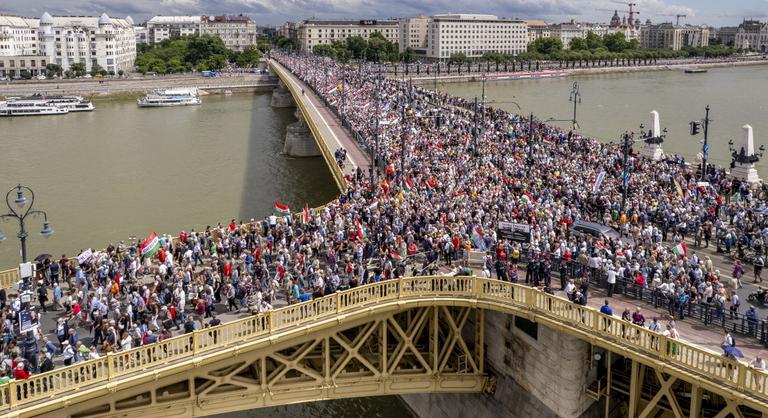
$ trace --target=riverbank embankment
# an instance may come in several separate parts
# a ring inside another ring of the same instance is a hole
[[[195,88],[210,94],[219,94],[227,90],[232,92],[265,91],[271,91],[277,84],[277,78],[272,75],[250,74],[235,74],[216,77],[187,76],[166,76],[160,77],[150,76],[126,78],[118,78],[59,80],[40,80],[8,81],[0,84],[0,96],[6,97],[39,93],[51,95],[58,94],[73,94],[98,97],[127,96],[136,96],[155,89],[174,88]]]
[[[704,69],[713,68],[722,68],[748,66],[763,65],[768,65],[768,59],[763,60],[733,61],[726,61],[707,63],[694,63],[666,64],[642,66],[595,67],[587,68],[573,68],[558,70],[547,69],[546,71],[562,71],[570,75],[584,75],[618,73],[628,73],[658,71],[683,71],[687,68],[700,68]],[[436,82],[441,83],[454,83],[480,81],[483,73],[474,72],[467,74],[445,75],[437,77],[432,76],[406,77],[402,75],[396,78],[403,81],[410,81],[418,85],[429,85]],[[491,76],[499,73],[490,73]]]

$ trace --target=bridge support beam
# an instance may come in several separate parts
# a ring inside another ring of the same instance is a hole
[[[296,157],[316,157],[322,155],[317,143],[307,125],[303,115],[299,109],[296,109],[295,115],[298,121],[287,126],[285,139],[283,153],[289,156]]]

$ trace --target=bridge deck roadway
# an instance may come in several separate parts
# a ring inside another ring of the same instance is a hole
[[[301,92],[303,88],[304,94],[294,95],[294,100],[302,102],[309,115],[305,114],[305,118],[310,116],[320,131],[320,137],[315,139],[324,142],[331,153],[340,148],[347,150],[347,163],[344,167],[343,171],[345,175],[353,175],[357,167],[361,167],[362,172],[367,175],[371,162],[369,155],[361,149],[351,135],[349,131],[345,129],[339,119],[314,92],[308,85],[299,79],[277,61],[270,60],[272,67],[278,69],[278,76],[286,83],[291,83],[294,87],[293,91]]]

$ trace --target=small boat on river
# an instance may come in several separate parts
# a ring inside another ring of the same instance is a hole
[[[170,107],[179,106],[200,105],[201,101],[197,89],[164,89],[160,90],[156,90],[138,99],[138,107]]]

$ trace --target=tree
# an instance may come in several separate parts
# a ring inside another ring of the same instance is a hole
[[[54,64],[47,64],[46,67],[46,75],[48,78],[61,77],[63,73],[63,69],[60,65]]]
[[[94,77],[98,75],[103,76],[107,74],[107,71],[102,67],[98,64],[94,63],[91,70],[90,74]]]
[[[375,57],[374,60],[378,62],[383,57],[387,59],[390,58],[391,45],[384,37],[380,32],[374,32],[369,36],[368,43],[368,47],[366,50],[366,55],[368,58]]]
[[[468,62],[468,58],[465,53],[460,52],[458,53],[454,53],[450,55],[449,59],[449,63],[454,64],[461,64],[467,62]]]
[[[596,50],[604,47],[603,38],[591,31],[588,31],[585,37],[585,40],[587,44],[587,48],[590,50]]]
[[[70,66],[70,68],[75,78],[76,77],[80,77],[86,74],[86,67],[84,63],[75,63]]]
[[[124,70],[120,69],[117,73],[119,77],[121,77],[125,74]]]
[[[32,78],[32,74],[28,70],[24,69],[22,70],[21,70],[19,74],[22,79],[28,80]]]
[[[557,51],[561,51],[563,49],[563,45],[561,40],[557,38],[547,37],[542,38],[538,38],[533,42],[529,43],[528,48],[528,52],[535,52],[546,55],[549,55]]]
[[[408,47],[401,53],[400,54],[400,58],[399,56],[400,61],[407,63],[411,63],[413,60],[413,54],[414,52],[412,48]]]
[[[221,64],[220,59],[224,59],[224,65],[213,67],[216,69],[226,66],[226,58],[229,52],[220,38],[212,36],[207,35],[191,36],[184,39],[188,41],[187,49],[184,60],[190,63],[194,66],[197,66],[204,62],[208,65],[213,64]]]
[[[584,38],[577,38],[579,37],[571,39],[570,46],[570,50],[576,51],[579,50],[588,50],[588,44],[586,39]]]
[[[262,55],[256,46],[250,45],[245,47],[243,51],[237,58],[235,62],[238,66],[243,67],[254,67],[258,66]]]
[[[274,40],[275,45],[279,48],[284,49],[296,49],[296,45],[294,41],[292,39],[285,37],[281,36],[277,36]]]
[[[323,44],[317,45],[312,48],[313,54],[326,57],[335,58],[336,52],[332,45]]]
[[[346,48],[351,54],[352,58],[359,59],[363,57],[363,55],[368,47],[368,43],[365,39],[360,36],[353,36],[347,38],[345,42],[346,44]],[[372,56],[368,56],[367,59],[372,59]]]
[[[608,50],[612,52],[621,52],[628,48],[629,44],[626,40],[624,34],[619,32],[615,32],[613,33],[609,33],[603,36],[603,42]]]
[[[218,70],[225,67],[227,64],[227,59],[226,55],[222,54],[216,54],[209,57],[199,65],[204,70]]]

